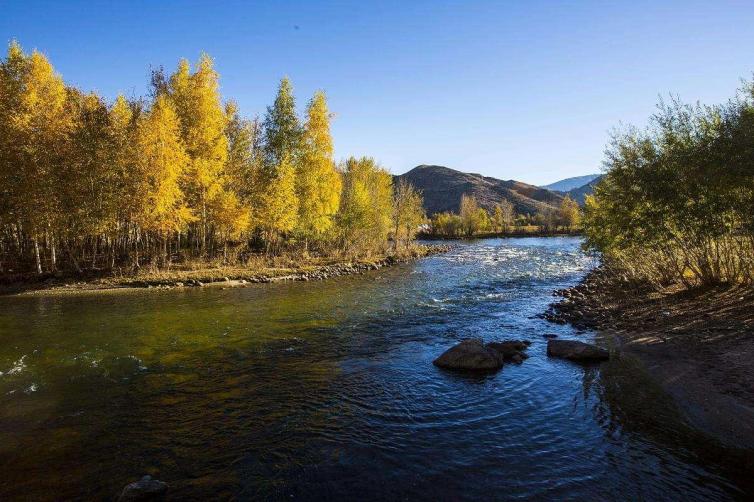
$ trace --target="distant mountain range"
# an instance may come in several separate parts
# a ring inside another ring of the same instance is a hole
[[[555,191],[566,192],[582,187],[590,183],[595,179],[600,177],[602,175],[596,174],[591,174],[587,175],[568,178],[546,185],[542,186],[542,188]]]
[[[585,199],[586,195],[590,195],[593,191],[595,185],[602,179],[603,175],[599,175],[594,178],[584,185],[570,190],[567,193],[571,198],[575,200],[581,205],[585,204]]]
[[[522,214],[534,214],[545,209],[558,207],[567,192],[573,198],[583,203],[584,194],[591,192],[591,185],[599,175],[591,175],[580,177],[586,179],[585,184],[576,186],[569,190],[561,191],[536,186],[513,180],[502,180],[473,173],[464,173],[447,167],[435,165],[420,165],[404,174],[394,177],[408,182],[423,193],[425,209],[428,215],[446,211],[458,212],[462,194],[474,195],[480,205],[489,211],[504,198],[509,200],[514,206],[516,212]],[[577,177],[548,185],[551,186],[577,179]]]

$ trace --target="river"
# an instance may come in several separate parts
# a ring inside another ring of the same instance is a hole
[[[711,455],[704,439],[683,425],[664,395],[628,360],[587,367],[546,357],[544,333],[590,341],[596,336],[537,318],[553,299],[551,291],[575,284],[595,263],[581,252],[578,238],[522,238],[458,242],[449,253],[362,275],[308,283],[286,283],[224,289],[217,288],[0,298],[0,500],[92,499],[113,497],[127,483],[149,473],[171,485],[170,498],[346,500],[645,499],[707,500],[741,498],[745,489],[731,474],[724,454]],[[430,363],[443,351],[465,337],[530,340],[529,357],[522,365],[510,364],[494,375],[472,377],[439,370]]]

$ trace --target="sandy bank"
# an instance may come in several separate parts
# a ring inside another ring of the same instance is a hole
[[[43,296],[98,292],[115,292],[146,289],[162,290],[166,289],[196,287],[241,287],[257,283],[269,283],[289,281],[315,281],[349,275],[361,274],[447,251],[450,247],[439,245],[430,245],[417,248],[408,254],[399,256],[388,256],[380,259],[329,263],[307,263],[292,267],[268,267],[264,268],[222,267],[191,270],[173,270],[118,277],[110,276],[87,280],[51,278],[41,282],[27,282],[8,284],[0,287],[0,296]]]

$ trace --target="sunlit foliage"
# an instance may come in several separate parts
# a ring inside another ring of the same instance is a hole
[[[287,77],[281,80],[274,103],[268,109],[263,122],[242,117],[234,101],[223,102],[218,75],[211,58],[203,53],[194,68],[184,59],[169,76],[161,68],[152,72],[150,97],[130,100],[120,95],[111,104],[98,95],[67,86],[45,56],[37,51],[27,54],[13,41],[0,63],[0,274],[13,274],[95,270],[134,270],[143,266],[166,267],[179,260],[219,258],[226,262],[256,253],[316,253],[326,255],[368,256],[388,252],[390,236],[408,248],[422,219],[421,198],[410,186],[402,185],[394,195],[391,175],[370,159],[348,159],[339,171],[334,160],[329,111],[324,92],[318,91],[307,104],[302,125],[297,114],[292,86]]]
[[[608,262],[617,265],[632,277],[661,285],[677,281],[690,286],[724,283],[751,283],[754,277],[754,88],[749,84],[736,98],[721,106],[686,105],[674,99],[668,104],[661,103],[647,130],[631,128],[616,132],[607,150],[605,163],[606,173],[586,202],[584,222],[588,247],[602,252]]]

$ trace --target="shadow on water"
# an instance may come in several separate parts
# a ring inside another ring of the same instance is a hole
[[[670,396],[646,372],[639,361],[630,356],[625,356],[584,371],[584,393],[592,391],[598,396],[595,415],[608,436],[624,436],[631,441],[640,441],[656,451],[670,451],[687,466],[699,466],[698,471],[700,478],[692,481],[693,486],[685,486],[681,483],[678,487],[679,492],[693,493],[700,483],[704,484],[703,470],[707,469],[716,476],[727,481],[723,483],[723,492],[735,498],[745,498],[754,492],[754,452],[726,447],[714,439],[688,424]],[[653,476],[673,476],[673,472],[663,472],[668,466],[659,463]],[[641,498],[651,498],[651,493],[646,493]]]
[[[2,298],[0,307],[0,500],[109,498],[146,472],[169,483],[174,500],[195,499],[417,500],[542,499],[732,499],[752,487],[730,467],[731,453],[715,449],[674,419],[666,398],[624,360],[589,368],[545,357],[546,334],[586,338],[594,336],[536,318],[552,300],[551,291],[576,283],[595,263],[580,252],[577,238],[534,238],[461,242],[450,253],[366,275],[316,283],[278,284],[226,290],[214,289],[48,298]],[[530,340],[529,357],[522,365],[507,365],[497,374],[470,377],[434,368],[431,361],[456,341],[473,336],[489,341],[510,338]]]

